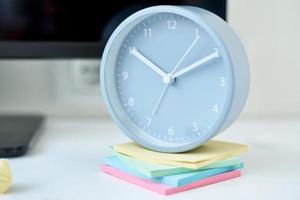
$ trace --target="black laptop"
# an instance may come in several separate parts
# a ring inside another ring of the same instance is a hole
[[[20,156],[26,153],[29,147],[33,137],[38,131],[44,119],[44,117],[40,115],[16,115],[18,116],[10,115],[0,115],[0,158],[4,158]]]

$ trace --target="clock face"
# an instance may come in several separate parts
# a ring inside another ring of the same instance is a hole
[[[224,63],[221,47],[215,42],[208,32],[203,29],[200,25],[185,17],[177,14],[169,13],[158,13],[145,18],[135,26],[126,36],[118,51],[115,63],[114,74],[115,86],[121,107],[134,125],[149,137],[170,143],[186,144],[199,140],[204,137],[214,129],[221,114],[226,109],[225,102],[227,98],[229,85],[229,70]]]

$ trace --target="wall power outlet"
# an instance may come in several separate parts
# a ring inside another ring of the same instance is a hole
[[[77,59],[75,60],[68,60],[62,61],[57,65],[55,73],[56,78],[56,96],[56,100],[60,103],[85,104],[93,105],[94,104],[99,104],[99,102],[102,102],[100,92],[100,59]]]
[[[74,89],[86,94],[87,93],[92,93],[95,91],[99,90],[100,78],[99,73],[100,75],[100,65],[98,61],[94,60],[75,60],[70,63],[70,74],[72,81],[74,85]]]

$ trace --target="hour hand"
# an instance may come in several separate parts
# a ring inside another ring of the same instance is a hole
[[[130,55],[134,55],[136,57],[145,64],[162,77],[166,77],[167,73],[166,73],[159,67],[155,64],[142,54],[134,47],[129,49],[129,53]]]
[[[176,78],[196,68],[202,66],[202,64],[204,64],[213,59],[219,57],[219,53],[218,49],[214,49],[214,52],[205,57],[190,65],[177,72],[173,75],[173,78]]]

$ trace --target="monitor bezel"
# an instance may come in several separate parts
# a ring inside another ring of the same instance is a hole
[[[94,58],[101,57],[105,44],[105,42],[59,42],[55,41],[51,42],[47,41],[48,42],[41,42],[14,41],[10,42],[0,42],[0,58],[3,59],[18,58],[22,59],[27,58],[31,59],[32,58],[75,58]]]

